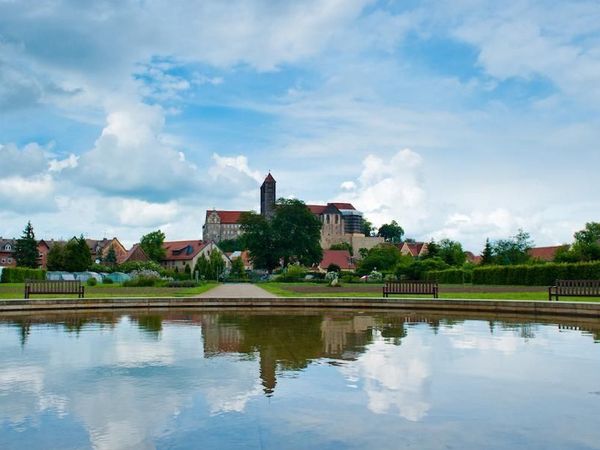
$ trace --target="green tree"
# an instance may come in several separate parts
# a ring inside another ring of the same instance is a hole
[[[222,276],[225,270],[226,265],[220,252],[213,250],[209,256],[210,278],[218,281]]]
[[[600,223],[594,222],[590,222],[586,224],[584,229],[576,232],[574,236],[575,241],[570,252],[576,261],[591,261],[600,260]]]
[[[112,266],[116,265],[117,261],[117,257],[116,252],[113,245],[111,244],[109,248],[106,256],[103,262],[108,265]]]
[[[334,244],[330,246],[330,250],[348,250],[351,255],[353,255],[353,248],[351,244],[347,242],[344,242],[340,243]]]
[[[279,266],[279,255],[276,249],[276,241],[271,224],[266,218],[253,212],[248,212],[241,215],[240,219],[241,229],[249,251],[250,257],[253,263],[254,267],[270,271]]]
[[[92,263],[91,258],[91,252],[82,234],[79,238],[73,237],[66,245],[64,251],[64,264],[65,270],[72,272],[79,272],[88,270]]]
[[[28,222],[21,237],[16,241],[15,252],[15,257],[17,266],[21,267],[38,268],[38,256],[39,254],[33,228],[30,221]]]
[[[427,250],[423,256],[422,258],[424,259],[428,259],[440,257],[440,250],[441,252],[440,246],[438,243],[437,244],[433,238],[427,245]]]
[[[363,217],[362,228],[362,233],[366,236],[374,236],[375,234],[375,228],[372,223],[368,220],[364,218]]]
[[[481,260],[480,264],[483,265],[488,265],[493,264],[494,260],[493,248],[488,238],[486,241],[483,251],[481,255]]]
[[[166,255],[166,251],[163,246],[165,238],[165,234],[161,230],[157,230],[149,233],[143,236],[140,240],[140,245],[147,256],[152,260],[159,263],[164,259]]]
[[[362,274],[366,274],[376,269],[379,271],[391,269],[399,263],[402,258],[402,256],[398,248],[394,245],[385,243],[386,244],[380,244],[370,249],[364,258],[360,262],[358,268],[358,272]]]
[[[272,229],[275,236],[276,248],[286,268],[289,263],[298,262],[304,266],[309,267],[320,262],[323,256],[320,240],[321,224],[320,220],[314,216],[302,201],[295,199],[279,199],[276,204],[275,213],[272,220]]]
[[[231,277],[237,279],[245,279],[247,275],[245,271],[244,263],[241,257],[233,258],[232,262],[230,274]]]
[[[228,239],[220,241],[218,245],[221,250],[226,253],[230,252],[241,251],[246,250],[247,246],[245,240],[242,235],[235,239]]]
[[[50,271],[61,271],[65,270],[65,246],[61,243],[57,242],[52,245],[48,252],[47,257],[47,269]]]
[[[378,236],[383,237],[386,242],[398,243],[402,242],[402,238],[404,235],[404,231],[402,227],[393,219],[391,223],[382,225],[378,230]]]
[[[460,243],[449,239],[442,239],[439,244],[439,257],[447,264],[451,266],[461,266],[465,263],[466,259],[466,255]]]
[[[534,244],[528,233],[519,228],[517,234],[508,239],[500,240],[496,241],[493,246],[494,259],[496,264],[507,265],[522,264],[527,262],[530,258],[528,252],[533,246]]]

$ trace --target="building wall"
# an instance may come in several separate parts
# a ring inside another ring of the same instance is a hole
[[[276,197],[276,182],[274,181],[265,180],[260,189],[261,201],[261,215],[265,217],[270,218],[273,216],[274,212]]]
[[[221,220],[217,212],[211,212],[208,216],[205,224],[203,228],[203,241],[213,241],[217,243],[223,240],[231,239],[235,239],[241,235],[241,225],[237,223],[221,223]]]

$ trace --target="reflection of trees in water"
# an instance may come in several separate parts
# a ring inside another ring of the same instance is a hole
[[[162,316],[157,314],[151,315],[144,315],[132,317],[133,320],[136,321],[139,329],[147,333],[154,338],[158,339],[162,330]]]

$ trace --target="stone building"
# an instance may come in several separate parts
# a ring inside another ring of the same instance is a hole
[[[241,233],[241,226],[239,222],[241,215],[245,211],[227,211],[214,209],[206,212],[206,216],[205,223],[203,227],[203,240],[217,243],[223,240],[236,239]]]
[[[261,209],[261,215],[269,219],[273,216],[275,210],[276,196],[276,181],[269,172],[262,185],[260,189]]]

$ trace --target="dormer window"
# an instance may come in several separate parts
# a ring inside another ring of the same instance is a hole
[[[5,251],[10,251],[12,250],[12,246],[10,244],[6,244],[4,248]]]

